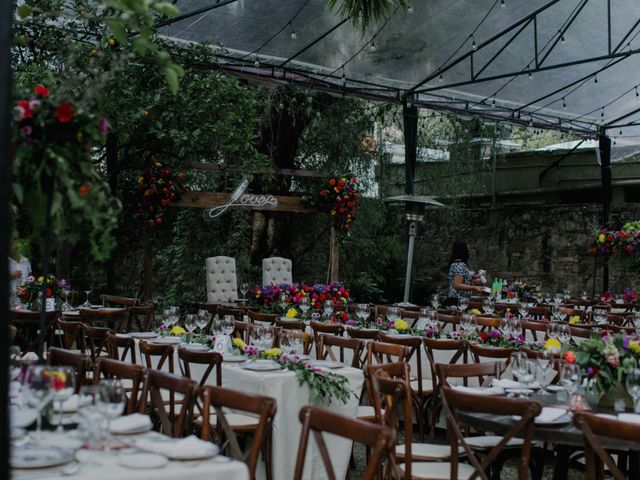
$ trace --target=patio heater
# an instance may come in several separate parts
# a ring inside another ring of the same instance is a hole
[[[405,210],[405,217],[409,223],[409,235],[405,279],[403,301],[397,305],[403,307],[410,306],[415,306],[409,300],[413,262],[415,239],[417,232],[418,222],[424,221],[424,211],[427,206],[443,207],[445,205],[428,196],[422,195],[401,195],[383,199],[387,202],[404,204]]]

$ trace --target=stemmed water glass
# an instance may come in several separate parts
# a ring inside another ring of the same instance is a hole
[[[107,434],[110,435],[110,429],[111,421],[117,418],[123,414],[125,405],[125,398],[124,389],[120,381],[116,379],[105,379],[100,381],[98,389],[98,404],[107,421]]]
[[[428,326],[433,329],[437,331],[438,325],[438,315],[437,310],[429,310],[427,316],[428,320]]]
[[[189,334],[189,340],[191,340],[192,339],[193,333],[197,326],[197,315],[193,314],[187,314],[185,318],[185,327]]]
[[[244,282],[240,284],[240,291],[242,295],[242,300],[241,298],[242,303],[246,303],[247,299],[246,300],[246,295],[249,290],[249,288],[248,283]]]
[[[561,321],[562,309],[558,304],[554,304],[551,309],[552,319],[554,319],[557,321]]]
[[[356,307],[356,314],[359,319],[363,322],[369,318],[371,309],[369,305],[364,303],[359,303]]]
[[[32,365],[28,367],[25,377],[25,386],[28,393],[27,402],[36,409],[38,413],[36,427],[36,438],[41,440],[42,415],[42,411],[53,398],[53,392],[51,378],[51,371],[50,367],[39,365]]]
[[[211,332],[216,338],[222,335],[223,333],[223,324],[222,320],[217,316],[219,315],[215,315],[211,323]]]
[[[68,400],[74,394],[75,388],[75,374],[73,368],[61,366],[59,367],[54,367],[50,368],[52,396],[54,403],[54,407],[58,409],[58,425],[56,431],[61,432],[64,430],[62,424],[64,409],[63,407],[64,401]]]
[[[211,318],[211,315],[209,311],[203,309],[199,310],[198,311],[196,322],[197,326],[199,329],[199,333],[202,334],[204,329],[208,324]]]
[[[80,388],[78,398],[78,414],[82,421],[79,426],[86,434],[86,438],[89,449],[93,449],[96,447],[94,442],[100,442],[102,431],[101,427],[104,417],[98,396],[99,385],[93,384],[91,385],[85,385]]]
[[[82,307],[87,308],[91,308],[92,306],[92,304],[90,302],[90,296],[91,290],[86,290],[88,291],[84,291],[86,295],[86,299],[84,303],[83,302]]]
[[[499,329],[504,337],[508,337],[510,334],[512,330],[512,323],[509,318],[504,317],[506,318],[501,318],[500,321]]]
[[[298,308],[301,310],[302,314],[302,319],[305,319],[308,311],[309,311],[310,307],[310,302],[309,297],[305,296],[299,298],[298,303]]]
[[[529,309],[529,304],[525,302],[521,302],[519,306],[519,312],[521,316],[522,319],[526,319],[528,317]]]
[[[522,335],[522,327],[519,320],[515,317],[508,318],[511,329],[511,333],[513,337],[517,337],[521,335]]]
[[[581,379],[580,371],[577,365],[565,362],[562,366],[560,372],[560,382],[565,388],[569,394],[569,402],[571,405],[572,398],[579,386]]]
[[[519,381],[520,376],[522,372],[522,361],[526,358],[526,354],[520,351],[516,351],[511,353],[509,363],[512,372],[513,378],[517,381]]]
[[[222,331],[225,335],[230,336],[233,332],[235,328],[235,319],[233,315],[224,315],[224,316],[220,322]]]
[[[285,292],[281,293],[279,301],[279,305],[282,312],[285,312],[288,302],[287,301],[287,296]]]
[[[627,372],[625,381],[626,389],[629,394],[633,399],[634,411],[636,413],[640,413],[640,368],[635,368]]]
[[[325,316],[327,317],[331,317],[334,311],[334,304],[332,300],[328,299],[324,301],[323,306],[323,311]]]
[[[488,315],[492,315],[495,311],[495,307],[493,302],[489,299],[485,299],[483,302],[482,307],[483,312]]]
[[[518,380],[526,389],[533,383],[535,379],[536,367],[537,367],[535,362],[527,358],[525,354],[514,359],[515,363],[512,364],[512,368],[515,376],[517,371]]]
[[[302,343],[301,337],[295,332],[291,331],[282,331],[280,335],[280,343],[282,348],[287,354],[295,356],[299,356]]]
[[[469,301],[467,297],[461,297],[458,302],[458,307],[460,312],[463,312],[467,310],[469,303]]]
[[[389,322],[393,323],[400,318],[400,309],[397,307],[390,306],[392,307],[388,307],[387,311],[386,316]]]
[[[67,311],[73,309],[73,307],[69,304],[68,300],[69,294],[72,292],[68,289],[63,289],[63,296],[65,301],[64,302],[61,307],[62,312],[63,311]]]
[[[548,393],[546,388],[548,383],[547,378],[547,374],[553,369],[552,364],[553,358],[553,354],[548,350],[541,350],[537,356],[537,365],[541,373],[541,384],[540,395],[547,395]]]
[[[433,307],[433,308],[437,310],[439,305],[440,305],[439,298],[438,294],[432,294],[430,300],[431,300],[431,304]]]
[[[547,334],[548,338],[552,339],[557,340],[559,335],[559,324],[556,322],[550,322],[547,326]]]
[[[418,319],[416,323],[416,328],[420,330],[426,330],[429,320],[429,314],[431,310],[428,308],[421,308],[420,311]]]
[[[563,324],[559,324],[558,327],[558,339],[563,344],[570,341],[572,337],[571,332],[569,325]]]

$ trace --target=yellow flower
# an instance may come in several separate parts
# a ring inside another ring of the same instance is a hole
[[[181,335],[186,334],[186,330],[183,328],[177,325],[176,325],[172,327],[170,332],[171,332],[172,335],[177,336]]]
[[[474,308],[474,309],[469,310],[468,313],[474,315],[481,315],[481,312],[477,309]]]
[[[233,338],[232,341],[233,345],[238,348],[241,349],[243,349],[246,345],[244,341],[240,338]]]
[[[548,350],[554,351],[556,352],[560,350],[561,346],[561,342],[557,339],[549,338],[545,343],[545,349]]]
[[[269,358],[279,358],[282,354],[282,352],[280,348],[272,348],[264,351],[264,355]]]
[[[38,283],[42,283],[43,281],[43,276],[39,276],[41,277],[38,277],[37,281]]]
[[[298,313],[296,309],[295,308],[292,308],[288,309],[285,315],[288,318],[296,318]]]
[[[574,325],[576,325],[580,323],[580,317],[576,315],[576,316],[571,317],[569,320],[569,324]]]
[[[141,176],[140,175],[137,179],[138,184],[139,184],[143,183],[143,177]]]
[[[159,162],[155,162],[155,166],[157,167],[161,167],[161,163]]]
[[[600,233],[598,237],[598,242],[602,244],[605,243],[606,239],[606,238],[605,234]]]
[[[405,320],[401,319],[399,319],[394,322],[394,328],[399,331],[409,330],[409,326],[408,324]]]
[[[632,340],[634,341],[630,341],[628,346],[629,350],[630,350],[637,355],[640,355],[640,341],[636,340]]]

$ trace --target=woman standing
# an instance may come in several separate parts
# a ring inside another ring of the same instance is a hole
[[[21,254],[17,245],[18,241],[15,235],[10,244],[9,256],[10,294],[11,298],[14,299],[17,293],[18,286],[26,281],[31,272],[31,265],[29,259]]]
[[[447,305],[457,305],[461,298],[469,298],[475,293],[486,294],[484,287],[473,285],[471,273],[467,265],[469,254],[469,247],[466,240],[456,240],[453,244],[451,256],[449,262],[448,287],[448,292]]]

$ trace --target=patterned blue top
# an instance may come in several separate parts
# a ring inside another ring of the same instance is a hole
[[[454,286],[454,276],[462,276],[462,283],[469,285],[471,284],[471,274],[466,264],[460,260],[455,260],[450,266],[448,277],[448,297],[452,297],[458,299],[471,297],[472,293],[471,291],[467,291],[457,290]]]

